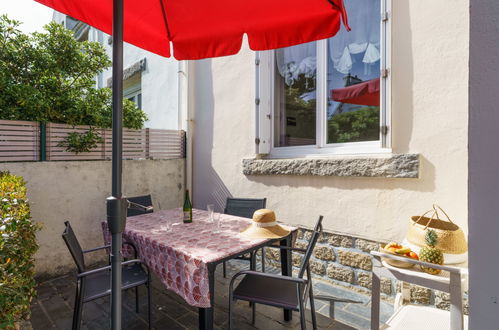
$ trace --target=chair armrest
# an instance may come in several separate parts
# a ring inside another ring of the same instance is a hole
[[[154,211],[154,209],[152,205],[150,206],[143,205],[138,203],[132,202],[128,200],[128,209],[132,209],[142,211],[145,213],[153,213]]]
[[[81,273],[77,274],[77,278],[80,278],[95,274],[101,272],[108,270],[111,270],[111,265],[107,266],[91,270]],[[139,263],[145,265],[148,270],[147,264],[146,266],[140,259],[133,259],[121,263],[122,266],[135,263]]]
[[[272,248],[288,250],[301,252],[305,253],[306,251],[306,249],[292,247],[284,246],[269,245],[265,247],[269,247]]]
[[[98,247],[85,250],[82,251],[84,254],[87,253],[98,251],[107,248],[111,248],[111,245],[109,244],[107,245],[106,245]],[[134,255],[136,259],[138,257],[137,250],[136,246],[133,243],[125,241],[124,243],[123,241],[123,245],[127,245],[131,246],[134,251]]]
[[[111,247],[111,245],[104,245],[106,246],[102,246],[98,247],[85,250],[81,251],[84,253],[87,253],[96,251]]]

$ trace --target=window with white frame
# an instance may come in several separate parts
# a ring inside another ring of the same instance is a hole
[[[141,74],[140,73],[134,75],[128,79],[124,81],[123,94],[124,98],[128,99],[136,104],[139,109],[142,109],[142,101],[141,78]]]
[[[328,39],[276,50],[259,53],[257,76],[257,100],[259,116],[258,125],[258,153],[279,157],[302,156],[322,154],[371,153],[389,151],[390,141],[388,136],[389,118],[389,88],[387,39],[389,39],[388,16],[388,0],[345,0],[351,31],[347,32],[343,25],[337,35]]]

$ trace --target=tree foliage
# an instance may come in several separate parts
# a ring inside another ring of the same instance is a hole
[[[73,32],[54,22],[47,24],[44,32],[35,32],[29,36],[18,29],[20,23],[5,16],[0,16],[0,91],[0,119],[64,123],[72,125],[88,125],[100,127],[110,127],[112,122],[111,93],[109,88],[96,89],[95,76],[110,66],[111,62],[102,46],[98,42],[78,41],[74,39]],[[147,118],[144,112],[136,107],[134,103],[124,99],[124,127],[140,129]]]

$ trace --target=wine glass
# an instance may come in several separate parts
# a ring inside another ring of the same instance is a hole
[[[220,231],[220,213],[213,213],[213,223],[215,228],[214,233],[219,233]]]
[[[183,223],[184,214],[183,209],[184,208],[179,208],[175,210],[175,214],[174,218],[173,225],[179,225]]]
[[[162,216],[161,218],[160,216],[161,222],[161,230],[163,230],[167,232],[172,232],[173,228],[172,227],[172,221],[169,220],[166,216]]]
[[[209,214],[209,218],[213,223],[214,208],[214,204],[208,204],[207,206],[207,210]]]

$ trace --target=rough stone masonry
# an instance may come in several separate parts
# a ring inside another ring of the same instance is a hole
[[[337,176],[372,177],[403,178],[418,178],[419,174],[419,154],[396,154],[394,155],[379,157],[360,157],[338,158],[312,159],[243,159],[243,174],[248,175],[290,175]]]

